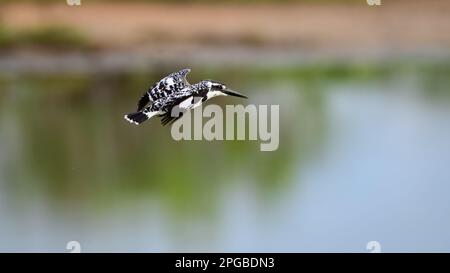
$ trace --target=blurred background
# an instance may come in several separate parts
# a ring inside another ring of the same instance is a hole
[[[420,1],[382,0],[382,6],[368,6],[365,0],[277,1],[270,0],[196,1],[121,1],[81,0],[81,6],[68,6],[64,0],[37,1],[0,1],[0,251],[27,252],[66,252],[67,241],[79,241],[83,252],[205,251],[300,252],[367,252],[366,243],[377,240],[384,252],[411,251],[450,252],[450,2],[443,0]],[[134,110],[138,98],[159,78],[185,67],[191,68],[190,83],[206,78],[219,80],[250,97],[248,102],[225,97],[215,100],[217,104],[280,104],[280,147],[275,152],[260,152],[258,141],[173,141],[168,126],[162,127],[156,119],[139,127],[126,123],[122,115]]]

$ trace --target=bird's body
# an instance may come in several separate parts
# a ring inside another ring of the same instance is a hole
[[[125,115],[125,119],[132,123],[139,125],[146,120],[154,116],[161,116],[163,125],[176,120],[181,117],[183,113],[199,106],[204,102],[216,96],[225,96],[230,95],[245,98],[247,97],[229,89],[224,84],[210,80],[203,80],[198,83],[190,85],[185,78],[191,69],[185,69],[171,74],[161,80],[142,96],[138,104],[138,112]],[[149,106],[145,107],[149,102],[153,103]]]

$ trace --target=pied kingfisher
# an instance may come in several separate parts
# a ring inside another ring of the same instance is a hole
[[[228,88],[223,84],[219,82],[211,80],[203,80],[192,85],[187,82],[186,76],[190,71],[190,69],[183,69],[167,76],[152,86],[140,99],[138,103],[137,112],[128,114],[123,117],[128,121],[138,125],[154,116],[162,117],[161,124],[165,125],[170,122],[173,122],[181,117],[183,113],[200,105],[204,102],[216,96],[234,96],[244,98],[248,98],[239,93]],[[151,104],[147,106],[150,102]]]

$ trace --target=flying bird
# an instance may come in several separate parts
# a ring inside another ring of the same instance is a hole
[[[244,98],[248,97],[230,89],[225,85],[217,81],[211,80],[203,80],[192,85],[187,82],[186,76],[190,71],[190,69],[184,69],[173,73],[162,79],[148,90],[139,100],[138,105],[137,112],[128,114],[124,118],[131,123],[138,125],[155,116],[161,117],[161,123],[164,125],[173,122],[182,117],[183,113],[199,106],[204,102],[216,96],[234,96]]]

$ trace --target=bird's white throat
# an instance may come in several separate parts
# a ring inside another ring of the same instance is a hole
[[[224,96],[225,94],[219,91],[211,91],[207,93],[207,99],[208,99],[218,96],[222,95]]]

